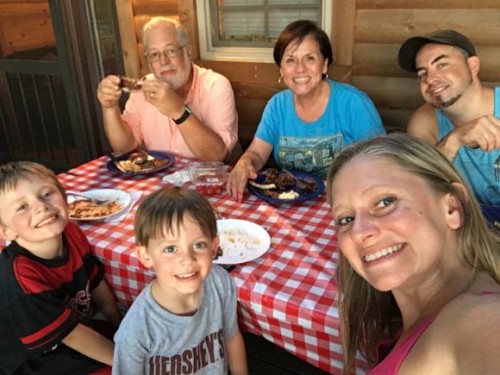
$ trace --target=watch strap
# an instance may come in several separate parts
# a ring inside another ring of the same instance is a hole
[[[177,126],[183,123],[189,117],[192,112],[190,108],[187,106],[185,106],[185,110],[183,114],[177,119],[173,119],[173,120]]]

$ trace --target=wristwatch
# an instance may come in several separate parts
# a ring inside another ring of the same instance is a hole
[[[190,108],[189,108],[186,104],[184,113],[177,119],[173,119],[176,125],[179,125],[186,121],[192,112]]]

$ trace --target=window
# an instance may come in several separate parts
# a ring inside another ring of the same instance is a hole
[[[277,37],[282,30],[290,23],[299,19],[308,19],[317,23],[329,34],[331,29],[332,7],[332,0],[197,0],[197,7],[201,58],[209,60],[227,60],[232,61],[239,60],[261,62],[273,62],[272,50]]]

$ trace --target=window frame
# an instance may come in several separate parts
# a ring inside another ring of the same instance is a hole
[[[273,47],[231,47],[227,46],[215,47],[212,42],[210,27],[211,23],[210,5],[208,0],[196,0],[196,6],[198,25],[200,56],[202,60],[227,61],[266,62],[274,62],[272,53]],[[332,0],[321,0],[322,4],[322,14],[321,27],[331,39],[333,11]]]

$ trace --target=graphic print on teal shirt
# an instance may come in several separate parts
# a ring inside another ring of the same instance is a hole
[[[291,170],[298,170],[314,174],[320,176],[326,175],[327,169],[331,164],[337,153],[341,151],[343,147],[343,139],[342,135],[337,134],[330,136],[312,137],[308,138],[283,136],[279,138],[279,158],[278,163],[283,168]]]
[[[255,137],[264,141],[272,146],[274,158],[280,168],[302,171],[315,174],[319,177],[325,177],[328,167],[338,151],[352,143],[386,133],[379,115],[370,99],[365,93],[350,85],[327,80],[331,88],[329,100],[324,112],[317,120],[310,122],[303,121],[297,114],[294,102],[294,93],[288,89],[275,94],[267,104],[256,132]]]

